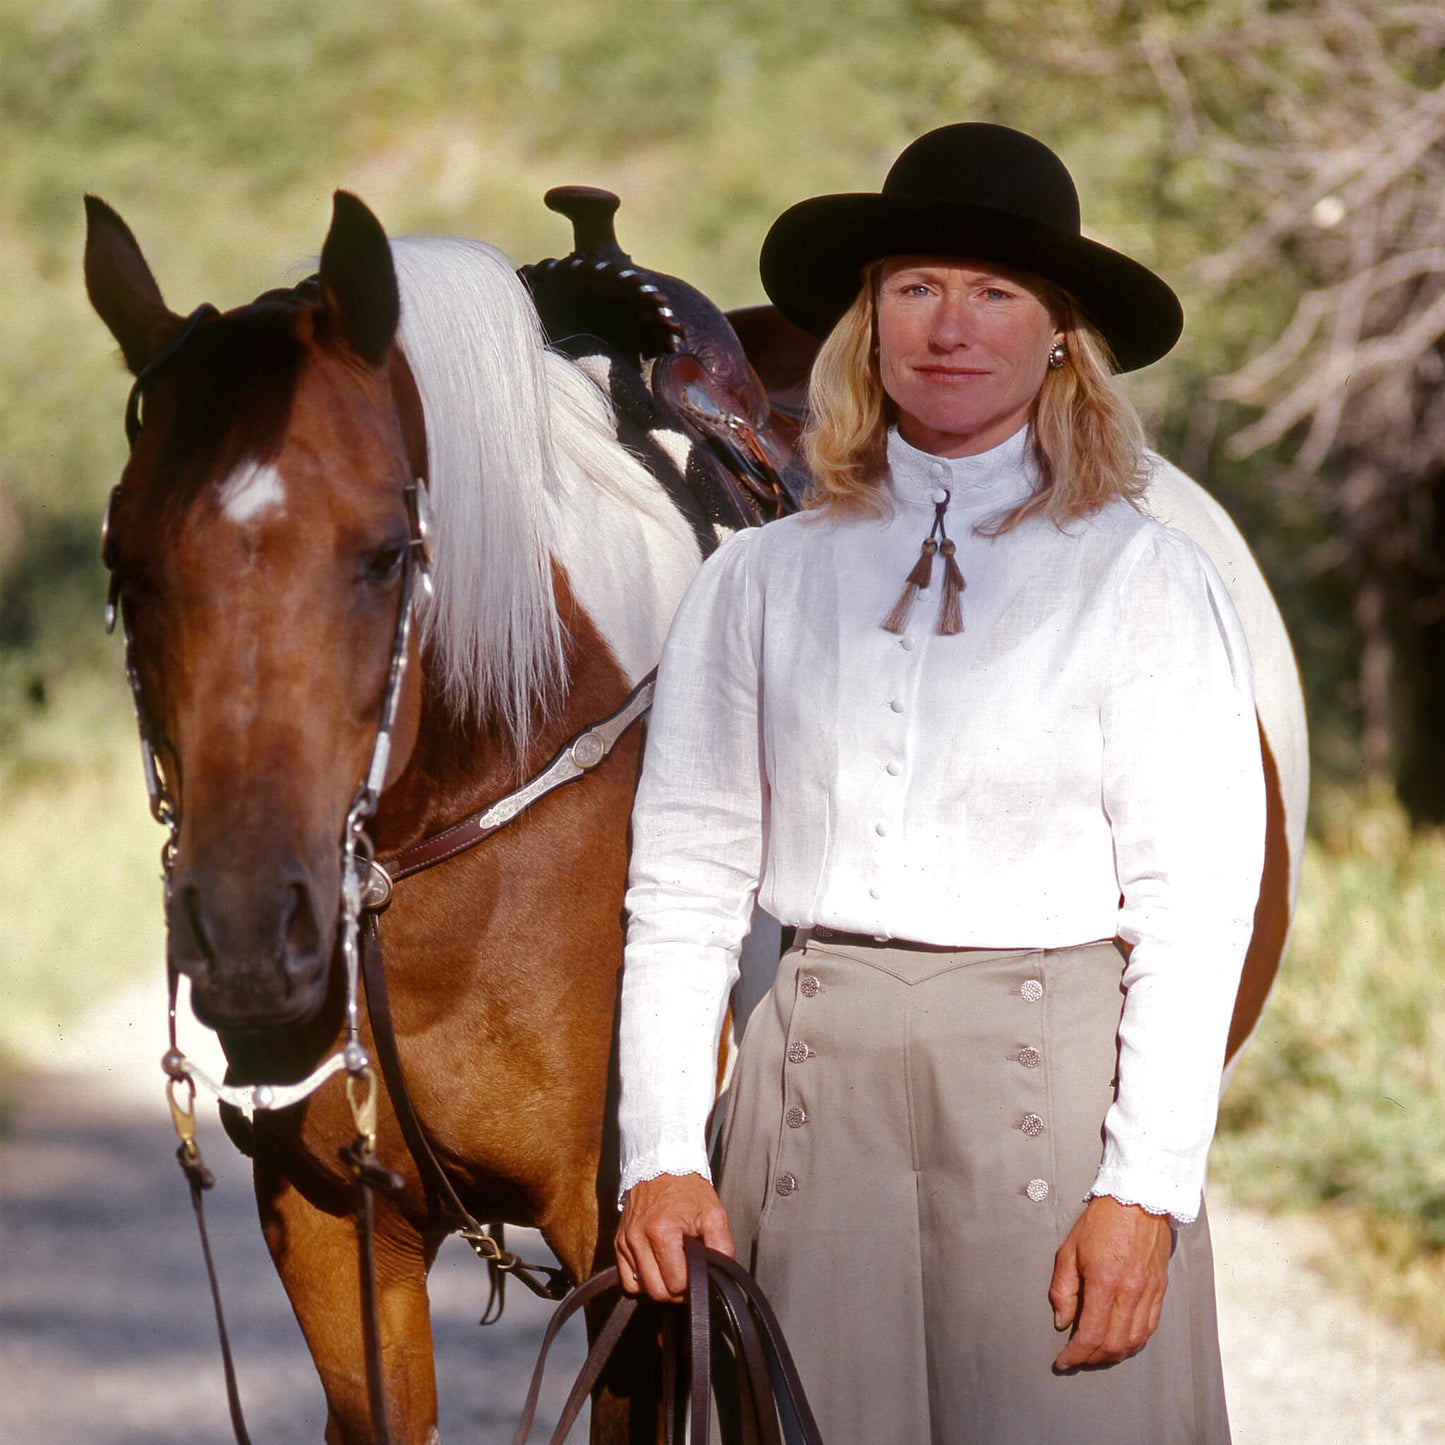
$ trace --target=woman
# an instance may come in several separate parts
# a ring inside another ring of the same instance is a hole
[[[802,515],[733,538],[706,564],[680,609],[665,650],[636,810],[622,1020],[623,1217],[616,1240],[625,1284],[663,1299],[681,1294],[683,1235],[739,1252],[777,1306],[829,1443],[1227,1441],[1202,1186],[1231,1008],[1251,928],[1262,863],[1262,778],[1247,651],[1225,588],[1201,551],[1139,510],[1151,464],[1137,419],[1110,376],[1163,356],[1183,325],[1174,293],[1140,265],[1081,236],[1074,183],[1052,151],[1016,131],[973,123],[934,130],[904,151],[878,194],[812,198],[782,215],[762,249],[763,284],[784,314],[826,340],[811,378],[813,505]],[[722,1130],[720,1198],[712,1190],[704,1141],[719,1034],[753,900],[799,933],[744,1035]]]

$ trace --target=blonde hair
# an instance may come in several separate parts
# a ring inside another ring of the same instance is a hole
[[[1150,472],[1143,426],[1133,405],[1118,386],[1111,349],[1067,293],[1045,281],[1042,296],[1062,334],[1067,358],[1062,367],[1048,369],[1030,420],[1030,442],[1040,479],[1032,496],[985,530],[994,535],[1009,531],[1030,516],[1046,516],[1058,526],[1091,513],[1116,496],[1136,503],[1146,487]],[[801,442],[813,481],[804,505],[836,514],[885,513],[889,505],[884,487],[887,433],[897,410],[882,388],[877,357],[877,287],[882,261],[867,266],[857,297],[826,339],[815,361],[809,384],[809,418]]]

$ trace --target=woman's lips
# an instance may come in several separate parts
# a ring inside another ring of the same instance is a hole
[[[973,368],[926,366],[916,366],[913,371],[917,374],[929,380],[948,381],[961,380],[988,375],[987,369]]]

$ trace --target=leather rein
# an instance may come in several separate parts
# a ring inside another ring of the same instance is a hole
[[[350,806],[342,840],[341,944],[346,976],[346,1042],[298,1084],[241,1086],[213,1080],[180,1050],[177,1040],[177,970],[168,964],[168,1048],[163,1058],[168,1103],[180,1145],[176,1156],[190,1187],[219,1332],[230,1415],[237,1445],[249,1445],[201,1199],[214,1182],[195,1141],[197,1087],[203,1087],[224,1106],[250,1112],[282,1109],[302,1101],[338,1072],[346,1071],[346,1090],[357,1134],[339,1153],[353,1178],[362,1287],[362,1320],[373,1435],[380,1445],[392,1440],[385,1396],[373,1243],[373,1192],[399,1192],[402,1179],[376,1160],[377,1075],[359,1036],[359,989],[365,987],[376,1058],[392,1107],[431,1204],[489,1267],[493,1286],[482,1323],[499,1317],[505,1271],[516,1274],[535,1294],[560,1300],[572,1286],[565,1270],[525,1263],[503,1245],[500,1225],[494,1233],[467,1210],[427,1140],[406,1086],[386,991],[378,916],[389,903],[394,883],[456,856],[495,834],[539,799],[596,769],[651,704],[656,670],[641,680],[615,712],[572,737],[538,774],[486,807],[378,863],[366,826],[376,810],[387,773],[408,659],[418,589],[430,596],[432,556],[425,479],[417,476],[405,489],[409,534],[387,680],[369,766]],[[138,727],[144,774],[152,816],[168,830],[161,854],[164,898],[169,905],[181,814],[159,767],[155,735],[145,703],[111,537],[113,513],[122,487],[117,483],[107,502],[101,540],[102,559],[110,574],[105,630],[121,625],[126,672]],[[220,314],[205,304],[188,316],[174,339],[136,375],[127,403],[124,426],[132,450],[141,431],[143,391],[188,343],[200,325]]]

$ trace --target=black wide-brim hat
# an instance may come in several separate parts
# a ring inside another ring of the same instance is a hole
[[[760,268],[765,292],[783,314],[814,336],[825,337],[858,295],[863,268],[874,260],[897,255],[941,255],[1008,266],[1042,276],[1068,292],[1109,345],[1122,371],[1138,369],[1164,356],[1176,342],[1183,328],[1183,310],[1172,288],[1141,264],[1081,235],[1077,191],[1066,167],[1046,145],[1020,132],[987,122],[943,126],[914,141],[895,161],[880,192],[818,196],[791,206],[772,226],[761,249]]]

